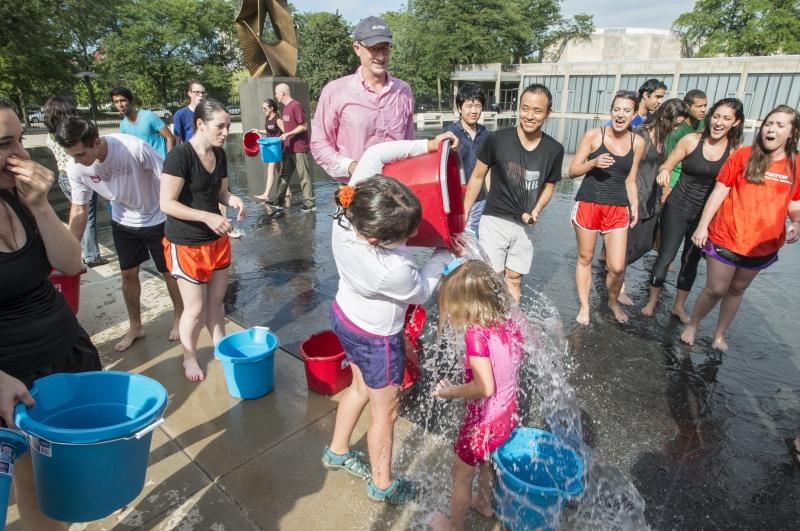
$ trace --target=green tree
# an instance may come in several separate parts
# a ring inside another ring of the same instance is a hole
[[[228,99],[230,88],[229,76],[237,66],[237,49],[233,20],[236,7],[232,0],[133,0],[117,4],[118,28],[102,42],[106,53],[100,62],[109,79],[115,83],[134,86],[144,81],[152,86],[159,101],[166,107],[172,100],[183,100],[185,83],[193,77],[202,80],[211,94],[222,99]]]
[[[697,0],[693,11],[679,15],[672,27],[683,36],[687,55],[710,56],[724,55],[729,56],[752,55],[793,54],[800,53],[800,3],[795,0]]]
[[[568,43],[574,41],[588,41],[595,28],[592,15],[578,14],[572,19],[560,19],[559,22],[547,29],[539,38],[538,55],[539,60],[543,62],[558,62]]]
[[[294,15],[299,28],[298,57],[298,76],[308,83],[312,100],[317,100],[323,86],[329,81],[354,71],[358,64],[357,57],[352,48],[351,28],[339,13],[321,12],[308,12]]]

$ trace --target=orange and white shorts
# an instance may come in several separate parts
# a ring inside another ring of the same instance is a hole
[[[576,226],[588,231],[594,231],[603,234],[613,231],[627,229],[630,223],[628,206],[609,205],[583,201],[577,201],[572,211],[571,220]]]
[[[197,284],[204,284],[209,282],[214,272],[229,267],[231,263],[231,254],[230,241],[227,234],[214,241],[197,245],[188,245],[174,244],[163,238],[164,252],[167,266],[170,273],[174,278],[181,279]]]

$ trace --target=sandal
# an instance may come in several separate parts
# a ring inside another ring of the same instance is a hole
[[[403,478],[397,478],[384,490],[377,488],[370,478],[367,484],[367,496],[374,501],[384,502],[397,505],[406,503],[416,498],[418,494],[418,486],[413,482]]]
[[[371,472],[370,465],[365,462],[365,453],[358,451],[350,450],[345,454],[339,454],[332,452],[328,446],[326,446],[322,457],[322,462],[325,468],[332,470],[343,470],[356,477],[363,480],[371,477]]]
[[[800,467],[800,450],[796,447],[795,442],[796,438],[785,438],[784,441],[789,451],[792,456],[793,460],[798,467]]]

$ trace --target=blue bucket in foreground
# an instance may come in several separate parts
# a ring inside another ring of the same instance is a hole
[[[282,147],[283,141],[278,137],[267,137],[265,138],[260,138],[257,142],[259,146],[262,161],[266,163],[279,162],[282,160]]]
[[[233,333],[226,336],[219,342],[215,349],[215,357],[220,360],[223,368],[229,393],[234,397],[245,399],[254,399],[264,396],[273,389],[274,381],[274,353],[279,343],[278,337],[266,327],[254,327],[249,329]]]
[[[6,428],[0,428],[0,529],[5,529],[7,509],[13,477],[15,460],[26,452],[28,448],[27,438],[21,434]]]
[[[548,432],[533,428],[517,428],[506,443],[492,454],[497,474],[494,490],[498,519],[504,526],[512,531],[538,529],[548,530],[558,528],[561,513],[567,502],[580,496],[584,489],[584,467],[580,454]]]
[[[16,423],[30,438],[37,497],[43,513],[53,519],[66,522],[85,522],[100,519],[125,506],[138,496],[144,485],[153,430],[163,422],[162,416],[167,405],[167,392],[160,383],[143,375],[100,371],[74,374],[59,373],[36,380],[30,392],[36,402],[32,409],[18,403],[16,410]]]

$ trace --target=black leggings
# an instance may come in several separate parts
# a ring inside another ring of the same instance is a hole
[[[670,264],[676,256],[682,240],[684,244],[681,259],[681,266],[677,281],[677,289],[684,291],[690,291],[696,278],[697,270],[701,255],[700,249],[692,243],[691,238],[699,220],[700,213],[693,215],[671,205],[668,200],[662,211],[660,227],[661,227],[661,244],[658,257],[653,267],[650,279],[650,285],[654,287],[662,287]]]

